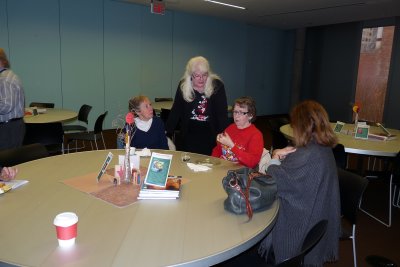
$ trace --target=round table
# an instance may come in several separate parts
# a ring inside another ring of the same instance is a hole
[[[388,129],[392,134],[396,135],[396,139],[387,141],[364,139],[357,139],[352,135],[341,133],[337,133],[338,141],[341,144],[345,147],[345,152],[350,153],[357,154],[374,156],[378,156],[395,157],[399,153],[400,149],[400,131],[393,129]],[[293,131],[289,123],[280,127],[280,131],[288,138],[291,139],[293,138]],[[383,131],[378,127],[374,126],[370,126],[370,133],[380,133]],[[354,128],[354,124],[344,124],[344,130],[352,131]],[[336,123],[332,123],[332,130],[334,127]]]
[[[102,150],[61,155],[29,162],[19,165],[18,179],[30,180],[28,184],[0,196],[0,211],[2,215],[0,235],[0,261],[29,266],[124,266],[209,266],[226,260],[246,250],[262,239],[271,229],[275,221],[279,206],[277,200],[269,210],[254,214],[253,219],[248,223],[246,215],[234,215],[224,210],[223,201],[227,198],[220,182],[229,170],[241,167],[225,160],[219,160],[208,172],[193,172],[180,159],[181,152],[173,151],[157,151],[173,155],[170,174],[181,175],[189,181],[182,186],[180,200],[141,200],[126,207],[120,208],[68,186],[61,181],[99,171],[109,151],[115,155],[110,165],[117,164],[118,155],[124,154],[123,150]],[[75,246],[67,251],[58,247],[53,220],[56,214],[66,211],[73,211],[79,216],[78,235]],[[192,162],[204,160],[205,156],[190,153]],[[141,158],[140,166],[147,167],[150,158]]]
[[[25,115],[24,118],[25,123],[45,123],[64,122],[70,121],[76,119],[78,115],[78,113],[74,111],[66,109],[50,108],[46,108],[46,110],[44,113],[40,113],[37,115]]]

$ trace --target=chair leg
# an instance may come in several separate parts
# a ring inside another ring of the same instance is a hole
[[[393,198],[392,205],[395,207],[400,208],[400,186],[399,189],[395,183],[393,191]]]
[[[357,267],[357,261],[356,246],[356,242],[355,229],[356,225],[354,223],[352,226],[352,238],[351,236],[352,241],[353,253],[353,257],[354,267]]]
[[[393,174],[391,174],[389,184],[389,204],[388,206],[389,208],[388,223],[387,223],[380,219],[376,217],[362,208],[361,207],[361,201],[360,204],[359,209],[367,215],[371,217],[384,225],[388,227],[391,227],[392,211],[392,184]]]
[[[101,133],[101,136],[103,144],[104,149],[106,149],[105,141],[103,135],[101,131],[100,135]]]

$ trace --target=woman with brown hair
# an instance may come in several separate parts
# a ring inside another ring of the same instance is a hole
[[[272,158],[267,167],[266,173],[276,178],[278,192],[277,195],[280,201],[279,213],[274,228],[261,244],[259,252],[267,257],[267,261],[279,263],[288,258],[294,257],[299,251],[305,236],[312,226],[321,220],[328,220],[327,231],[318,244],[305,256],[304,266],[323,266],[324,262],[338,260],[338,249],[340,230],[340,200],[337,169],[332,149],[337,143],[337,139],[330,125],[327,113],[319,103],[311,100],[307,100],[295,106],[290,114],[294,137],[294,147],[274,150]]]
[[[254,168],[260,161],[264,146],[264,143],[262,133],[252,123],[256,118],[256,104],[253,98],[246,96],[245,97],[241,97],[235,100],[232,113],[234,122],[225,129],[225,131],[217,135],[217,143],[212,152],[212,156],[221,158],[241,164],[250,168]]]

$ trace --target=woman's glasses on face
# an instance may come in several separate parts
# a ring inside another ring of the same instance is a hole
[[[204,80],[208,78],[208,73],[199,74],[197,73],[193,73],[192,75],[193,79],[199,80],[202,79]]]
[[[235,110],[231,113],[233,113],[233,115],[237,115],[242,116],[247,114],[250,112],[244,112]]]

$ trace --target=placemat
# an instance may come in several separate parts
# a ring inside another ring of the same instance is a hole
[[[96,178],[99,173],[91,173],[81,176],[75,177],[61,181],[65,184],[82,192],[90,194],[95,197],[107,202],[117,207],[123,208],[136,202],[140,190],[139,185],[121,183],[121,185],[113,185],[113,176],[114,170],[113,168],[106,171],[98,183]],[[141,173],[145,175],[147,171],[147,168],[141,168]]]

